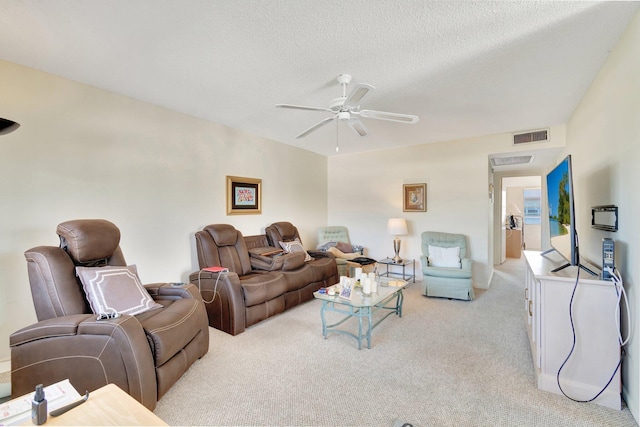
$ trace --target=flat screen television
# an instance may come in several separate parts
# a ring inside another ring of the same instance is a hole
[[[597,274],[580,264],[579,247],[576,226],[571,154],[569,155],[548,173],[546,178],[550,244],[553,249],[543,252],[543,254],[556,250],[567,262],[567,263],[553,270],[558,271],[569,266],[578,266],[593,275]]]

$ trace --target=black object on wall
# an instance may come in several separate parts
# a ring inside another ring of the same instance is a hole
[[[15,130],[20,126],[19,124],[13,121],[7,119],[1,118],[0,119],[0,135],[4,135],[14,131]]]
[[[592,228],[606,231],[610,231],[614,232],[618,231],[618,207],[615,205],[604,205],[600,206],[592,206]]]

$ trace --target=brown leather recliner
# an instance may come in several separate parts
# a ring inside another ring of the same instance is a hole
[[[201,296],[195,286],[188,284],[177,286],[166,283],[149,284],[144,286],[154,301],[163,306],[134,316],[125,314],[113,319],[97,320],[97,315],[92,313],[81,283],[76,276],[76,267],[127,266],[119,245],[120,230],[109,221],[88,219],[69,221],[58,225],[57,232],[60,237],[60,247],[38,246],[25,252],[32,295],[38,322],[13,333],[10,337],[12,371],[11,376],[12,396],[16,397],[33,391],[37,383],[47,385],[66,379],[82,394],[85,390],[91,391],[113,382],[152,411],[156,403],[195,361],[207,353],[209,344],[208,322]]]

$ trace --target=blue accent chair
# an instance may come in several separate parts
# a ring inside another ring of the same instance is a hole
[[[342,242],[351,245],[349,237],[348,230],[345,226],[325,226],[318,229],[318,249],[328,242]],[[336,262],[338,270],[339,276],[350,276],[350,268],[347,262],[350,259],[363,255],[364,250],[359,247],[353,248],[353,246],[351,251],[342,251],[332,252]]]
[[[469,257],[466,235],[427,231],[422,233],[422,253],[421,258],[423,273],[423,295],[431,297],[442,297],[451,299],[470,300],[474,299],[474,292],[472,278],[472,261]],[[433,253],[430,260],[429,246],[441,248],[452,248],[459,247],[460,266],[453,266],[445,267],[432,265]]]

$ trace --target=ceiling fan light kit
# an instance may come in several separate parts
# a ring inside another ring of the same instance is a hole
[[[301,110],[330,112],[333,115],[320,121],[296,136],[297,139],[304,137],[323,126],[336,119],[347,122],[350,127],[360,136],[365,136],[369,133],[359,117],[403,123],[412,124],[419,122],[419,118],[414,115],[396,113],[372,110],[361,110],[359,103],[369,92],[375,89],[374,86],[364,83],[355,84],[350,93],[347,96],[347,87],[351,82],[352,76],[348,74],[341,74],[337,77],[337,81],[342,87],[342,96],[331,101],[328,108],[296,105],[288,104],[276,104],[276,107]]]

